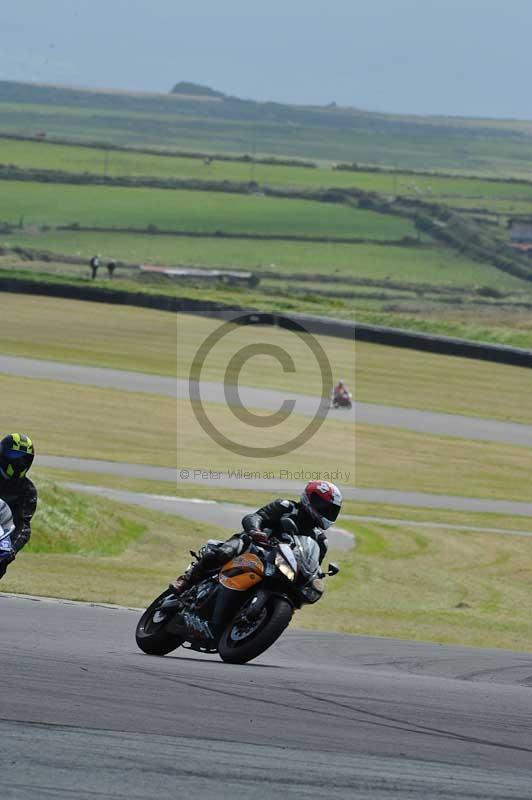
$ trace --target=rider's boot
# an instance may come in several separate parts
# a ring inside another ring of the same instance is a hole
[[[196,562],[191,564],[182,575],[178,576],[170,585],[169,587],[175,594],[180,595],[184,593],[188,589],[200,578],[203,572],[203,564],[200,562]]]
[[[222,565],[241,553],[245,545],[245,541],[241,535],[235,535],[219,546],[204,545],[200,550],[198,556],[197,561],[190,564],[186,571],[172,582],[169,587],[176,595],[180,595],[200,580],[209,571],[221,567]]]
[[[180,595],[201,579],[207,571],[215,568],[223,562],[223,556],[218,551],[207,546],[205,546],[200,549],[198,561],[192,562],[183,574],[179,576],[171,583],[169,587],[175,594]]]

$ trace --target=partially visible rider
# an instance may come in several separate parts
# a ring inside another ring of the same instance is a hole
[[[31,535],[31,521],[36,509],[37,501],[37,491],[32,481],[26,475],[33,462],[35,454],[33,443],[28,436],[18,433],[14,433],[4,437],[0,442],[0,499],[8,508],[3,508],[2,515],[4,524],[0,518],[0,525],[5,532],[5,525],[9,525],[7,510],[12,518],[13,529],[11,533],[12,554],[10,558],[3,558],[0,562],[0,579],[4,576],[8,565],[14,560],[16,553],[26,545]]]
[[[344,381],[340,379],[333,389],[333,402],[337,403],[341,403],[343,400],[351,398],[351,394],[347,386]]]
[[[268,543],[270,536],[281,537],[283,533],[282,519],[288,517],[294,521],[300,535],[309,536],[315,540],[319,546],[321,563],[328,549],[328,542],[325,532],[337,519],[341,509],[342,497],[340,490],[331,482],[315,480],[307,483],[298,501],[277,498],[254,513],[244,516],[242,520],[243,533],[234,535],[221,545],[205,545],[201,548],[198,559],[189,566],[186,571],[171,584],[171,588],[179,595],[203,578],[207,572],[221,566],[241,553],[253,542],[260,545]]]

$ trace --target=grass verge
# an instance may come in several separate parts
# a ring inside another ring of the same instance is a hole
[[[530,582],[532,574],[532,539],[523,537],[505,537],[500,535],[401,528],[379,524],[348,524],[357,537],[357,550],[341,556],[342,573],[328,584],[324,602],[297,615],[297,623],[305,627],[332,630],[341,632],[460,644],[479,647],[497,647],[528,651],[532,646],[529,606]]]
[[[532,405],[529,400],[532,393],[532,370],[500,364],[462,358],[418,352],[405,349],[357,342],[355,348],[356,358],[355,362],[356,374],[355,393],[358,401],[393,405],[441,412],[483,417],[525,423],[532,423]]]
[[[360,487],[374,487],[501,500],[532,501],[532,491],[529,474],[530,460],[530,449],[522,447],[409,432],[397,429],[374,426],[358,425],[356,435],[355,472],[356,484]]]
[[[18,555],[1,584],[2,591],[138,606],[147,605],[175,575],[184,568],[190,559],[188,551],[197,547],[208,538],[226,534],[222,529],[136,507],[132,508],[99,498],[64,490],[55,485],[40,482],[40,505],[34,519],[33,532],[29,545]]]

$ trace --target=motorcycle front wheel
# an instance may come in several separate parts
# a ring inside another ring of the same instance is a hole
[[[223,632],[218,645],[218,652],[223,661],[231,663],[243,664],[257,657],[271,646],[279,637],[291,621],[293,613],[293,608],[289,602],[279,597],[274,597],[266,605],[257,619],[252,621],[248,621],[238,617],[231,622]]]
[[[157,597],[143,614],[136,627],[136,641],[139,648],[148,655],[165,655],[176,649],[183,643],[184,639],[166,631],[166,625],[175,613],[175,609],[164,610],[163,605],[165,600],[173,596],[173,592],[167,590]]]

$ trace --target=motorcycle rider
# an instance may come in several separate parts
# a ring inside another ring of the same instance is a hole
[[[12,549],[0,562],[0,580],[4,575],[8,566],[14,559],[16,555],[29,541],[31,534],[31,520],[35,512],[37,504],[37,490],[32,481],[27,477],[27,473],[33,463],[35,451],[32,441],[28,436],[20,433],[11,433],[0,440],[0,499],[7,507],[3,505],[0,508],[2,518],[0,520],[1,532],[5,532],[12,527],[11,538]],[[9,514],[13,520],[10,524]]]
[[[221,566],[241,553],[253,542],[260,545],[268,543],[270,536],[282,537],[282,519],[288,517],[294,521],[300,535],[311,536],[319,546],[321,563],[329,547],[325,531],[336,521],[341,510],[342,498],[340,490],[331,482],[315,480],[307,483],[298,501],[279,498],[250,514],[244,516],[242,520],[243,532],[232,536],[225,543],[218,545],[207,544],[202,547],[197,561],[190,564],[186,571],[171,584],[170,588],[179,595],[196,583],[209,571]]]
[[[351,395],[347,386],[344,381],[340,379],[334,388],[333,393],[333,403],[341,403],[345,399],[350,399]]]

